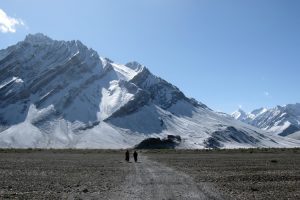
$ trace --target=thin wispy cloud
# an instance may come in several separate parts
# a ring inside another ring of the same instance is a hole
[[[9,16],[0,8],[0,32],[5,33],[15,33],[16,31],[16,26],[23,26],[25,25],[23,21],[24,20],[14,18]]]

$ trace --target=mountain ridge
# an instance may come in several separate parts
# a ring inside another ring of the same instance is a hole
[[[125,148],[132,147],[149,137],[165,138],[169,135],[178,135],[183,139],[177,148],[210,148],[293,147],[300,146],[300,142],[296,140],[270,135],[256,128],[232,119],[232,118],[213,111],[204,104],[186,96],[177,87],[163,79],[152,74],[148,68],[136,62],[130,62],[124,65],[116,63],[107,58],[100,57],[96,51],[87,47],[79,41],[60,41],[54,40],[42,34],[28,35],[25,40],[0,51],[0,147],[7,148]]]
[[[257,127],[274,134],[282,136],[288,136],[296,132],[300,131],[300,103],[296,103],[294,104],[289,104],[282,106],[277,106],[273,108],[269,109],[263,108],[257,109],[249,113],[245,113],[243,117],[242,117],[237,114],[239,111],[232,113],[232,117],[236,119],[249,124]]]

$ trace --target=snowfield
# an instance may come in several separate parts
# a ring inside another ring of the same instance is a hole
[[[99,57],[95,51],[86,47],[79,41],[56,41],[42,34],[27,35],[24,41],[0,51],[0,148],[103,148],[113,149],[133,147],[144,139],[151,137],[165,138],[169,135],[181,135],[182,141],[177,148],[241,148],[264,147],[300,147],[300,141],[290,138],[286,138],[270,134],[264,131],[236,120],[229,116],[215,112],[202,103],[187,97],[175,86],[154,75],[144,66],[136,62],[117,64],[106,58]]]

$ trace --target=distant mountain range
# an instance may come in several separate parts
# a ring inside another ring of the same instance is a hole
[[[88,48],[79,41],[60,41],[54,40],[42,34],[27,35],[25,40],[0,51],[0,147],[7,148],[107,148],[126,148],[133,147],[148,138],[181,138],[175,143],[177,148],[211,148],[286,147],[300,147],[300,141],[271,134],[252,126],[236,120],[229,116],[215,112],[202,103],[187,97],[174,85],[154,75],[144,66],[136,62],[130,62],[124,65],[116,63],[107,58],[100,57],[96,51]]]
[[[240,109],[231,115],[236,119],[264,130],[277,135],[298,139],[300,139],[300,103],[295,104],[290,104],[283,106],[277,106],[274,108],[269,109],[263,108],[257,109],[249,113],[247,113]]]

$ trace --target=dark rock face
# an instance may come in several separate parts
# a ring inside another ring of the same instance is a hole
[[[166,109],[170,108],[173,104],[175,104],[180,100],[184,100],[192,104],[193,106],[207,108],[207,106],[201,103],[200,103],[194,99],[190,99],[185,96],[177,87],[160,78],[155,76],[145,67],[144,67],[142,71],[130,81],[139,87],[145,90],[147,90],[150,94],[151,99],[155,104],[160,106],[161,108]],[[148,85],[149,80],[147,79],[152,79],[152,83]]]
[[[209,148],[217,149],[223,146],[219,141],[212,137],[208,138],[204,143],[206,146],[204,147]]]
[[[142,90],[140,90],[135,94],[135,98],[131,100],[125,105],[115,112],[108,118],[104,121],[107,121],[111,119],[111,118],[122,117],[131,114],[135,112],[142,107],[148,103],[149,99],[149,95],[146,91]]]
[[[181,138],[180,136],[168,135],[167,138],[163,139],[157,138],[148,138],[144,140],[135,147],[137,149],[173,149],[180,144],[181,140]]]
[[[300,128],[297,127],[293,125],[291,125],[279,134],[281,136],[287,136],[298,131],[300,131]]]
[[[228,142],[233,141],[238,143],[251,144],[259,143],[259,140],[253,137],[245,132],[241,130],[238,130],[234,127],[230,126],[223,130],[219,130],[212,133],[211,137],[209,138],[205,141],[206,147],[207,148],[220,148],[223,146],[221,142],[225,142],[224,143]],[[262,138],[265,136],[261,135]]]

